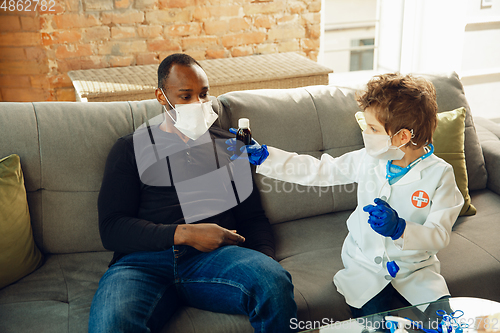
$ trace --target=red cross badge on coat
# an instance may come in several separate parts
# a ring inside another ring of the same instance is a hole
[[[411,197],[412,204],[417,208],[422,208],[426,207],[429,203],[429,198],[428,194],[424,191],[422,190],[418,190],[413,193]]]

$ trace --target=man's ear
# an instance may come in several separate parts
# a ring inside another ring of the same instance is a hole
[[[165,105],[167,104],[165,97],[162,92],[159,88],[156,88],[155,93],[156,98],[160,104]]]

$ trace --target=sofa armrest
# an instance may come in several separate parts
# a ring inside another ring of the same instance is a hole
[[[478,117],[474,119],[475,125],[479,140],[483,153],[486,167],[488,174],[487,187],[491,190],[500,195],[500,124],[494,122],[488,119]]]

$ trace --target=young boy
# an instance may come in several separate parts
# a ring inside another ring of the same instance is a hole
[[[357,96],[357,101],[364,111],[367,127],[363,134],[365,148],[345,154],[336,158],[324,153],[319,160],[311,156],[286,152],[276,148],[257,145],[245,146],[252,162],[259,165],[256,172],[266,176],[307,186],[329,186],[356,182],[358,186],[357,199],[358,205],[347,221],[349,233],[342,247],[343,268],[334,277],[334,282],[339,292],[343,294],[355,318],[391,309],[392,298],[398,293],[413,305],[433,301],[450,295],[445,280],[440,274],[440,264],[436,256],[437,252],[448,245],[452,228],[464,202],[462,195],[456,185],[452,166],[433,154],[432,137],[437,124],[437,108],[435,88],[425,79],[397,74],[380,75],[370,81],[365,92]]]

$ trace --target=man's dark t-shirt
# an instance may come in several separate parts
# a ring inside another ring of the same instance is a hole
[[[171,248],[174,243],[174,235],[177,225],[185,223],[181,206],[175,186],[170,185],[177,181],[170,176],[169,186],[154,186],[147,180],[147,174],[141,173],[143,183],[139,174],[134,148],[134,134],[129,134],[117,140],[108,156],[98,200],[99,224],[101,239],[105,248],[115,252],[111,265],[126,254],[141,251],[161,251]],[[230,230],[237,230],[246,240],[243,246],[254,249],[274,258],[274,243],[271,227],[262,207],[257,187],[253,183],[253,189],[249,197],[231,209],[194,223],[213,223]],[[159,150],[169,147],[170,151],[175,150],[175,158],[169,155],[168,164],[169,169],[190,170],[189,174],[197,173],[201,175],[207,172],[206,158],[213,157],[214,151],[210,144],[196,144],[196,141],[190,140],[186,143],[180,139],[177,134],[164,132],[157,127],[148,129],[150,134],[153,128],[155,134],[151,139]],[[209,131],[212,142],[232,137],[230,133],[213,126]],[[228,165],[230,153],[226,152],[217,156],[217,167]],[[182,179],[183,175],[176,172],[175,177]]]

